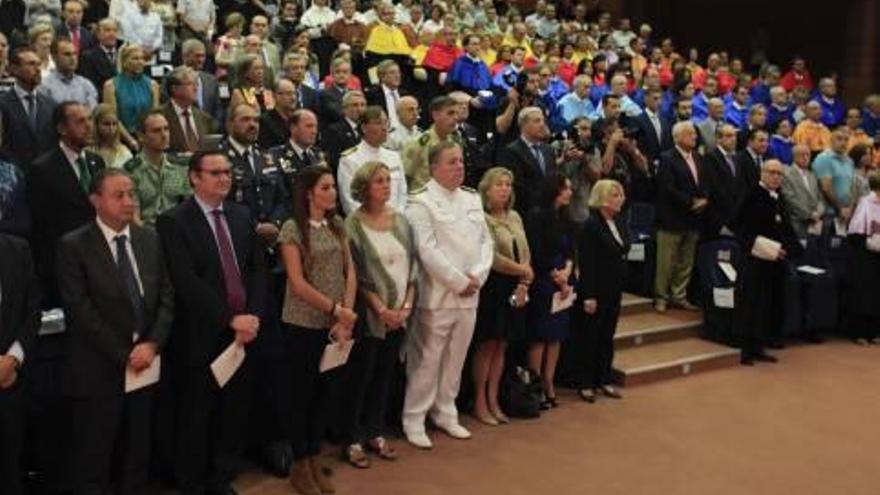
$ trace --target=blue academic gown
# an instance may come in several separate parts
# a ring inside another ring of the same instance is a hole
[[[822,108],[821,122],[826,125],[830,130],[844,123],[846,112],[845,106],[840,98],[836,98],[829,104],[821,95],[817,95],[813,100],[819,102]]]

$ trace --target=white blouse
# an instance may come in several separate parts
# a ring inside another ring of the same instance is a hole
[[[397,299],[394,303],[393,308],[398,308],[403,304],[406,294],[410,271],[407,253],[404,247],[397,238],[393,235],[392,230],[382,231],[373,229],[362,223],[363,229],[381,261],[382,265],[394,283],[397,293]]]

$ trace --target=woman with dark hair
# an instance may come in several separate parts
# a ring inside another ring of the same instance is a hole
[[[388,396],[401,346],[413,307],[416,289],[415,284],[417,275],[416,250],[410,225],[405,216],[395,211],[389,203],[392,193],[391,173],[387,165],[378,161],[370,161],[360,166],[351,180],[351,196],[362,205],[345,219],[345,227],[357,273],[361,314],[365,315],[362,335],[353,351],[348,390],[350,407],[345,413],[346,446],[343,455],[348,462],[357,468],[367,468],[371,464],[363,448],[371,449],[380,459],[391,460],[397,459],[397,453],[383,436]]]
[[[357,317],[353,309],[357,284],[355,271],[341,219],[335,215],[337,193],[332,171],[326,167],[314,165],[302,169],[296,179],[293,198],[293,217],[284,223],[278,238],[287,275],[287,284],[282,314],[282,337],[288,353],[293,391],[296,396],[290,433],[294,459],[289,481],[300,494],[331,493],[335,490],[317,457],[320,452],[328,418],[335,412],[325,410],[329,397],[333,397],[333,377],[318,372],[327,342],[344,342],[352,339],[352,330]]]
[[[274,91],[264,86],[266,68],[262,58],[252,54],[248,54],[239,58],[236,67],[236,79],[238,86],[233,91],[228,108],[232,109],[243,103],[259,108],[261,113],[271,110],[275,107]]]
[[[871,193],[871,189],[868,182],[868,176],[874,169],[873,149],[871,145],[862,143],[854,146],[849,152],[849,156],[852,160],[855,170],[852,186],[852,209],[855,208],[861,198]]]
[[[621,398],[620,394],[611,384],[614,349],[614,336],[620,311],[621,298],[627,263],[625,256],[629,248],[629,241],[625,224],[618,218],[625,200],[623,187],[619,182],[605,179],[597,182],[591,191],[589,203],[592,213],[584,224],[578,243],[579,278],[577,286],[578,298],[574,312],[579,330],[576,342],[582,371],[578,394],[585,401],[594,403],[597,392],[613,398]]]
[[[552,173],[545,176],[538,205],[530,212],[526,230],[534,276],[529,295],[531,300],[528,307],[527,317],[531,343],[528,352],[528,363],[530,368],[542,376],[545,397],[541,407],[546,409],[557,406],[554,381],[561,341],[565,338],[569,324],[569,309],[552,312],[554,300],[563,300],[569,297],[573,290],[574,226],[569,217],[568,207],[572,196],[571,182],[563,175]]]

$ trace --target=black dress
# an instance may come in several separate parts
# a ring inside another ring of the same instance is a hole
[[[516,308],[511,303],[511,298],[519,282],[519,277],[501,273],[493,269],[481,290],[475,330],[475,341],[481,342],[491,339],[510,341],[522,340],[525,336],[526,328],[525,323],[527,306]],[[512,239],[512,261],[520,263],[528,246],[520,246],[516,239]],[[508,213],[516,217],[508,220],[515,226],[523,227],[521,221],[515,211]],[[494,221],[488,220],[491,226]]]

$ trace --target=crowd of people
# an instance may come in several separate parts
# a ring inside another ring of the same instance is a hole
[[[11,0],[0,5],[0,302],[0,474],[4,493],[139,493],[159,483],[189,494],[229,494],[244,459],[256,459],[303,495],[335,492],[320,455],[326,439],[341,445],[341,457],[358,469],[399,457],[388,433],[398,422],[408,443],[430,450],[429,424],[458,440],[472,437],[458,414],[463,406],[482,424],[498,427],[511,421],[503,387],[526,370],[537,380],[541,410],[558,407],[556,384],[572,385],[585,402],[623,396],[613,384],[614,338],[634,245],[649,236],[656,246],[652,293],[654,310],[709,308],[691,288],[697,250],[709,242],[728,240],[744,252],[733,306],[743,365],[777,360],[764,349],[781,346],[787,270],[816,244],[827,250],[848,246],[849,277],[840,283],[847,335],[862,344],[876,341],[880,318],[874,299],[880,265],[880,95],[869,95],[861,108],[844,105],[835,76],[815,78],[798,55],[785,70],[765,59],[750,67],[728,52],[677,51],[674,41],[600,11],[589,1],[388,0],[227,0]],[[647,211],[649,232],[636,231],[636,217]],[[62,308],[64,332],[47,331],[58,320]]]

